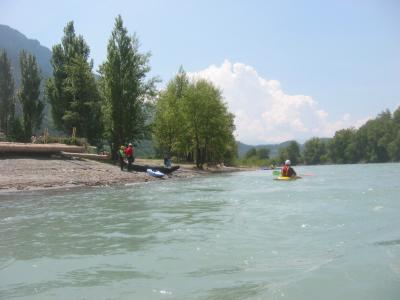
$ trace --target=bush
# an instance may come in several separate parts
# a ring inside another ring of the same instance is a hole
[[[14,119],[11,124],[11,128],[10,133],[7,137],[7,140],[11,142],[24,142],[25,140],[25,136],[23,127],[21,121],[18,119]]]
[[[88,145],[88,143],[86,139],[84,138],[78,138],[66,137],[48,136],[47,141],[47,143],[58,143],[70,145],[84,146],[87,147]],[[44,143],[43,137],[39,137],[38,142],[39,143]]]

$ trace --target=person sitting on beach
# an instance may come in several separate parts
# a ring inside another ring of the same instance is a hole
[[[125,162],[124,163],[125,155],[125,148],[124,146],[120,146],[120,150],[119,148],[117,155],[118,153],[119,160],[121,171],[123,171],[123,169]]]
[[[286,159],[284,167],[281,170],[281,176],[284,177],[293,177],[297,175],[293,168],[291,166],[291,161]]]
[[[167,152],[164,156],[164,165],[166,168],[170,168],[171,166],[171,161],[170,156]]]

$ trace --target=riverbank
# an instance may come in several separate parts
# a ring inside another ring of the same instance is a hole
[[[91,186],[109,186],[142,183],[150,181],[161,180],[151,176],[144,172],[133,172],[121,171],[118,165],[85,159],[70,159],[53,156],[51,157],[13,157],[0,159],[0,193],[16,192],[21,191],[44,190]],[[180,178],[188,178],[214,172],[227,172],[240,171],[245,169],[227,167],[211,168],[204,170],[198,170],[192,165],[181,165],[181,168],[171,174],[164,176],[163,180],[168,180]],[[161,160],[149,160],[137,159],[134,163],[154,165],[161,164]]]

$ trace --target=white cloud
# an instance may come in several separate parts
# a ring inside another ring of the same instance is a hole
[[[222,90],[224,99],[228,105],[229,111],[235,114],[236,136],[237,140],[250,144],[278,143],[292,139],[302,142],[312,137],[331,137],[339,129],[360,125],[359,121],[352,120],[350,115],[346,114],[338,120],[330,121],[327,113],[310,96],[302,95],[286,95],[278,81],[265,79],[259,76],[253,67],[240,63],[232,63],[227,60],[220,66],[212,65],[201,71],[187,74],[193,78],[203,78],[212,82]]]

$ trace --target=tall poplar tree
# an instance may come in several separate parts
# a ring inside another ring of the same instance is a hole
[[[105,123],[105,133],[115,153],[117,148],[128,141],[133,142],[139,141],[145,137],[147,132],[146,120],[147,116],[144,103],[149,97],[154,96],[154,87],[155,79],[146,80],[146,76],[150,70],[149,63],[150,53],[143,54],[139,52],[139,42],[135,35],[129,36],[127,30],[123,25],[122,16],[118,16],[115,21],[115,25],[108,43],[107,52],[107,59],[100,68],[100,72],[102,77],[101,83],[104,100],[103,108]]]
[[[40,98],[40,91],[41,77],[39,68],[35,56],[27,53],[23,50],[20,54],[21,85],[17,95],[22,106],[23,118],[23,123],[24,137],[25,141],[29,141],[33,131],[34,131],[40,128],[43,117],[43,112],[44,104]]]
[[[184,154],[187,149],[187,143],[185,143],[184,135],[187,133],[184,129],[183,122],[182,101],[184,101],[184,95],[189,85],[189,81],[185,72],[181,66],[175,78],[168,83],[166,90],[160,93],[160,97],[157,101],[155,116],[153,126],[153,136],[157,146],[161,152],[176,156]]]
[[[94,75],[92,72],[93,64],[89,59],[90,50],[82,36],[76,36],[73,22],[69,22],[64,29],[64,34],[61,44],[54,45],[51,63],[53,67],[53,77],[48,80],[46,87],[46,94],[52,107],[52,114],[54,122],[57,128],[69,134],[71,133],[74,126],[77,130],[77,135],[88,139],[90,143],[96,143],[101,137],[102,132],[101,113],[101,100]]]
[[[11,128],[11,124],[14,118],[15,107],[14,88],[14,82],[11,71],[11,64],[5,51],[6,50],[0,50],[0,131],[3,131],[7,136],[10,132]]]

